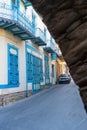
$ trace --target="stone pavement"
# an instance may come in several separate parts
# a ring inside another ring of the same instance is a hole
[[[43,91],[35,95],[17,102],[4,107],[1,107],[0,110],[0,130],[87,130],[87,115],[84,109],[84,107],[81,99],[79,93],[77,86],[73,83],[66,85],[58,85],[49,89]]]

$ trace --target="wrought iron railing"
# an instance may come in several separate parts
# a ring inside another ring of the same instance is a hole
[[[44,47],[49,47],[54,51],[55,50],[55,46],[53,42],[52,41],[48,39],[46,42],[48,44]]]
[[[17,22],[18,23],[22,26],[27,30],[31,32],[35,37],[39,37],[46,43],[46,36],[45,36],[43,31],[39,28],[34,28],[33,26],[33,22],[29,20],[29,18],[16,7],[13,5],[12,6],[8,5],[5,3],[0,3],[0,18],[9,19],[7,20],[12,20],[13,22]],[[50,45],[52,48],[53,44],[49,41],[47,41],[49,43],[50,42]]]
[[[54,50],[52,51],[58,55],[59,55],[59,48],[58,48],[56,43],[50,35],[50,38],[46,40],[46,44],[47,43],[44,47],[45,48],[51,48],[49,49]]]
[[[59,49],[57,44],[54,39],[53,42],[55,47],[54,50],[57,55],[59,55]]]
[[[32,22],[30,21],[29,20],[26,16],[25,14],[20,11],[15,7],[14,8],[9,5],[8,5],[4,3],[0,3],[0,17],[2,18],[6,18],[15,22],[17,22],[21,24],[21,25],[32,33],[34,33],[34,30],[32,26]]]
[[[35,35],[36,37],[40,37],[45,43],[45,38],[44,33],[40,28],[36,28]]]

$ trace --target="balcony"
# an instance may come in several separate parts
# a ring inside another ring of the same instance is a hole
[[[46,45],[45,41],[45,37],[43,32],[40,28],[36,28],[35,33],[35,37],[37,37],[32,40],[37,44],[39,45],[37,46],[42,46]]]
[[[46,42],[47,44],[44,48],[45,51],[49,53],[55,53],[55,45],[52,40],[47,40]]]
[[[13,8],[8,5],[4,3],[0,3],[0,29],[4,29],[8,30],[14,34],[14,35],[19,37],[19,38],[23,40],[27,40],[31,39],[33,41],[37,44],[41,46],[42,45],[46,45],[45,41],[44,43],[43,33],[40,29],[36,29],[36,31],[34,27],[33,29],[33,25],[31,21],[28,20],[30,19],[26,17],[26,15],[18,10],[17,7],[13,7]]]
[[[16,8],[14,8],[16,7],[12,8],[9,6],[5,4],[1,3],[0,4],[0,28],[2,28],[10,31],[15,35],[16,35],[23,40],[27,40],[31,38],[34,38],[34,34],[33,36],[34,31],[32,27],[32,24],[27,17]]]

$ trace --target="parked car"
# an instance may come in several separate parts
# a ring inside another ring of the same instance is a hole
[[[71,79],[70,75],[66,73],[65,74],[61,74],[58,79],[58,83],[60,84],[67,83],[65,84],[70,83]]]

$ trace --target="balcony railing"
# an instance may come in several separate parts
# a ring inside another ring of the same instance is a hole
[[[45,38],[44,33],[40,28],[36,28],[35,35],[36,37],[40,37],[45,43]]]
[[[29,20],[24,13],[20,12],[16,7],[12,8],[11,6],[4,3],[0,3],[0,18],[2,18],[10,20],[14,22],[16,22],[23,26],[24,28],[28,30],[32,33],[34,33],[34,29],[32,27],[32,22],[30,21]]]
[[[58,56],[59,54],[59,49],[57,48],[55,48],[55,52]]]
[[[44,48],[47,52],[52,53],[50,52],[54,52],[55,48],[55,46],[51,40],[47,40],[46,42],[47,44]]]
[[[0,3],[0,17],[10,19],[11,20],[12,19],[13,21],[14,16],[13,11],[10,6],[4,3]]]
[[[9,27],[9,28],[7,27],[7,29],[13,32],[13,34],[17,35],[18,36],[23,40],[27,40],[30,39],[36,43],[37,44],[41,46],[42,45],[46,45],[45,40],[46,39],[44,35],[44,32],[39,28],[37,28],[33,27],[33,22],[29,20],[29,18],[23,13],[18,9],[16,8],[18,7],[12,6],[11,8],[11,6],[4,3],[0,3],[0,20],[4,20],[5,21],[0,23],[0,28],[6,28],[4,25],[6,25],[7,20],[9,24],[9,20],[10,21],[12,26],[12,23],[17,25],[13,28],[15,29]],[[19,29],[19,33],[18,31]]]
[[[57,55],[58,57],[59,53],[59,48],[56,42],[54,41],[55,48],[55,52]]]
[[[44,45],[44,50],[48,52],[49,53],[54,53],[58,55],[59,55],[59,48],[57,46],[56,42],[53,40],[51,39],[46,41],[47,45],[45,47]]]

